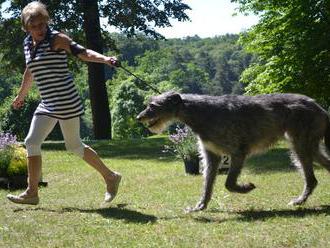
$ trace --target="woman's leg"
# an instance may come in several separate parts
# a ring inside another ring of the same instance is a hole
[[[79,117],[67,120],[60,120],[60,124],[63,136],[64,137],[67,150],[71,151],[79,156],[91,166],[101,174],[107,186],[107,190],[106,197],[105,201],[110,201],[114,198],[117,193],[119,184],[121,179],[121,175],[115,172],[110,170],[103,162],[94,150],[88,146],[82,143],[80,136],[80,121]]]
[[[117,193],[120,181],[121,181],[121,176],[119,173],[111,171],[102,161],[95,151],[91,148],[89,147],[85,147],[84,151],[84,155],[83,159],[90,165],[100,173],[103,177],[107,186],[107,190],[105,196],[105,202],[110,202],[113,200]]]
[[[38,186],[40,179],[41,176],[42,160],[41,156],[32,156],[27,158],[28,172],[28,186],[25,192],[24,191],[25,195],[31,197],[38,196]]]
[[[40,180],[42,164],[41,151],[41,145],[48,135],[52,130],[56,124],[57,120],[46,116],[40,115],[35,115],[32,120],[30,127],[29,132],[25,140],[26,149],[27,151],[28,173],[28,184],[27,188],[24,192],[17,196],[13,195],[8,195],[7,198],[12,201],[16,203],[29,204],[36,204],[39,202],[38,193],[38,185]]]

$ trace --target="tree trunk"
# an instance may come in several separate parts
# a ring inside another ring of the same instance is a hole
[[[111,139],[111,118],[108,99],[105,82],[105,75],[104,64],[94,63],[88,63],[88,80],[92,113],[93,123],[93,128],[95,139]],[[99,16],[98,3],[96,0],[82,0],[81,3],[83,13],[84,25],[83,23],[84,30],[86,37],[86,44],[88,49],[91,49],[102,54],[103,52],[103,47],[101,35],[100,20]]]

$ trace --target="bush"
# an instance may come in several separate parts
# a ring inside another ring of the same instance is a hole
[[[11,177],[12,176],[16,176],[27,175],[27,167],[26,150],[22,147],[14,147],[13,151],[11,155],[11,159],[9,165],[7,169],[7,176]]]
[[[1,106],[0,111],[0,131],[5,132],[3,131],[9,132],[15,134],[18,140],[23,140],[27,134],[33,114],[38,105],[39,99],[37,94],[30,94],[25,100],[24,106],[20,110],[16,110],[12,108],[13,97],[9,97],[5,99]]]
[[[146,135],[146,130],[142,124],[138,123],[135,119],[139,112],[143,110],[144,106],[143,104],[144,98],[139,92],[136,86],[131,82],[123,83],[115,94],[114,100],[113,115],[113,126],[112,126],[114,138],[137,138]]]
[[[12,154],[12,150],[11,147],[7,147],[4,149],[0,149],[0,177],[6,177],[7,175],[7,169],[10,163],[11,158]]]

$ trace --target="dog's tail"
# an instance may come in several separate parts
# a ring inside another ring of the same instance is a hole
[[[324,142],[326,147],[329,153],[330,151],[330,117],[328,117],[327,124],[324,137]]]

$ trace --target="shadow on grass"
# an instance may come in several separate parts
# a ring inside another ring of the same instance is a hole
[[[90,141],[84,142],[97,151],[98,154],[103,158],[114,158],[118,157],[122,159],[153,159],[157,160],[159,159],[171,161],[175,159],[172,155],[163,152],[165,143],[166,145],[169,140],[165,137],[156,137],[144,139],[120,140],[112,140]],[[66,151],[65,146],[63,142],[45,142],[42,147],[43,150]]]
[[[102,208],[92,209],[84,209],[72,207],[68,207],[56,210],[57,209],[52,209],[40,207],[34,208],[24,209],[26,208],[21,208],[14,210],[14,212],[25,211],[38,211],[53,212],[61,214],[66,213],[75,213],[75,212],[91,214],[98,214],[105,218],[123,220],[129,223],[134,223],[143,224],[154,223],[158,220],[156,216],[144,214],[137,211],[123,208],[128,204],[118,204],[117,207]]]
[[[276,218],[280,217],[289,218],[300,218],[308,216],[310,216],[325,215],[323,214],[329,215],[330,213],[330,206],[326,205],[321,206],[313,208],[302,208],[294,209],[272,210],[251,210],[237,211],[236,213],[240,215],[242,215],[236,219],[243,221],[260,221],[265,220],[271,218]]]
[[[323,206],[312,208],[285,209],[279,210],[252,210],[234,211],[230,211],[229,214],[235,214],[235,218],[220,218],[214,217],[216,218],[200,217],[194,218],[197,222],[207,223],[218,222],[220,223],[228,221],[243,221],[247,222],[260,221],[266,221],[267,219],[280,218],[302,218],[307,216],[330,215],[330,206],[324,204]]]
[[[125,220],[126,222],[133,223],[145,224],[150,223],[154,223],[157,221],[157,217],[150,215],[145,214],[132,210],[126,209],[120,206],[118,207],[101,208],[97,209],[91,209],[69,208],[62,208],[63,212],[72,212],[89,213],[93,213],[100,214],[102,217],[107,218],[122,220]]]

